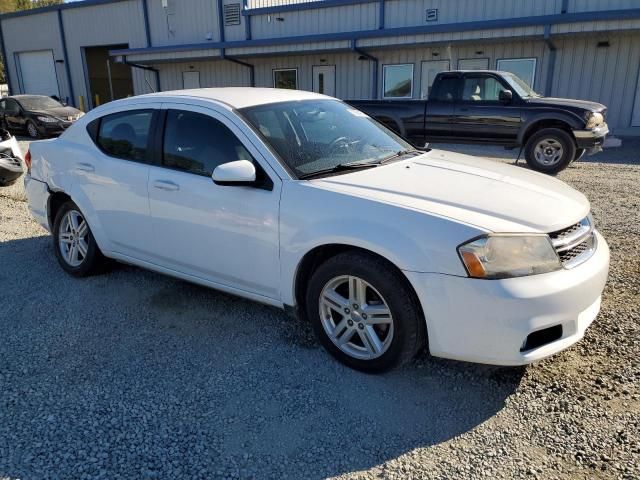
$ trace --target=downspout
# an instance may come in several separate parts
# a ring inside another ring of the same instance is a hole
[[[245,67],[249,68],[250,82],[250,86],[253,87],[255,86],[255,69],[254,65],[247,63],[231,57],[226,56],[225,49],[224,47],[220,49],[221,58]],[[223,0],[218,0],[218,20],[220,41],[223,45],[225,41],[225,34],[223,16]],[[246,0],[245,0],[244,4],[246,7]]]
[[[57,10],[58,20],[64,59],[65,64],[65,68],[68,84],[70,97],[70,102],[72,106],[76,107],[75,99],[75,95],[71,76],[67,46],[62,14],[62,11],[59,7]]]
[[[7,60],[5,42],[2,28],[1,19],[0,21],[0,39],[2,59],[5,76],[8,86],[8,94],[11,95],[16,94],[13,90],[10,75],[8,68],[8,64]]]
[[[382,30],[385,28],[385,0],[379,0],[379,29]]]
[[[375,57],[367,52],[362,50],[357,47],[357,40],[353,39],[351,43],[351,50],[360,55],[373,62],[373,67],[372,90],[372,99],[378,99],[378,72],[379,60]]]
[[[551,38],[551,24],[545,25],[544,38],[545,43],[549,49],[549,63],[546,80],[545,91],[545,95],[550,96],[552,91],[554,74],[556,61],[557,52],[557,48],[555,44]]]
[[[250,87],[255,87],[255,66],[251,64],[241,61],[235,58],[226,56],[224,47],[221,50],[221,58],[223,59],[246,67],[249,68],[250,82]]]
[[[155,68],[148,66],[134,63],[127,60],[125,55],[123,56],[121,62],[122,63],[129,66],[133,68],[138,68],[143,70],[148,71],[154,72],[156,79],[157,87],[158,91],[161,91],[160,82],[160,77],[159,70]],[[154,90],[148,82],[147,83],[151,90]]]

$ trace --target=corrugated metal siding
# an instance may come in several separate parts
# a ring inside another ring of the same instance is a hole
[[[378,84],[381,92],[383,79],[383,65],[390,64],[410,63],[414,65],[414,79],[413,98],[420,99],[421,61],[438,60],[450,60],[451,69],[457,69],[459,59],[488,58],[489,69],[496,69],[498,59],[527,58],[537,58],[537,64],[534,89],[542,92],[545,86],[548,57],[548,51],[543,41],[532,41],[528,42],[492,43],[477,43],[461,45],[453,45],[437,47],[394,50],[389,49],[369,51],[379,59],[380,64]]]
[[[506,18],[522,17],[560,13],[562,0],[556,0],[429,0],[387,0],[385,11],[385,27],[389,28],[406,26],[451,23]],[[426,22],[426,9],[438,9],[438,20],[434,22]]]
[[[638,0],[568,0],[568,12],[574,12],[591,11],[620,9],[633,8],[639,8],[640,6]]]
[[[148,1],[149,21],[151,28],[152,45],[159,46],[176,44],[197,43],[206,42],[209,34],[215,42],[220,39],[217,15],[217,0],[168,0],[168,9],[163,9],[161,0]]]
[[[588,33],[596,31],[636,30],[640,29],[640,19],[628,19],[624,20],[614,20],[590,22],[581,22],[575,23],[554,25],[551,30],[552,34],[573,33]]]
[[[248,21],[248,17],[240,15],[240,25],[226,26],[224,27],[225,33],[225,38],[227,41],[231,41],[246,40],[245,31],[246,27],[244,23]],[[240,4],[240,8],[242,8],[242,0],[223,0],[223,5],[232,4]]]
[[[252,37],[256,39],[261,38],[276,38],[297,35],[373,29],[378,28],[378,21],[379,7],[376,2],[356,5],[279,13],[268,15],[258,15],[252,17]],[[282,18],[283,22],[276,19]]]
[[[199,61],[178,63],[166,65],[158,65],[163,91],[183,89],[183,72],[196,71],[200,72],[200,84],[202,88],[211,87],[238,86],[249,86],[250,82],[249,73],[249,69],[240,65],[226,61],[219,60],[217,61]]]
[[[130,48],[142,47],[146,46],[146,39],[142,6],[138,0],[63,10],[62,15],[65,29],[69,59],[69,64],[76,97],[81,95],[87,98],[87,93],[82,52],[82,47],[118,44],[128,44]],[[133,72],[134,91],[138,93],[148,92],[149,88],[144,80],[144,73],[134,68]]]
[[[563,38],[557,41],[557,59],[552,92],[554,96],[574,98],[597,101],[607,105],[609,110],[607,121],[610,127],[616,129],[630,126],[631,118],[640,62],[640,34],[609,36],[610,48],[597,48],[597,39],[588,37],[578,38]]]
[[[54,60],[63,60],[64,58],[56,11],[39,14],[2,20],[3,35],[8,59],[5,60],[15,94],[19,87],[16,54],[20,52],[40,50],[53,50]],[[65,98],[69,97],[69,88],[66,79],[65,67],[63,63],[56,63],[56,72],[61,96]]]

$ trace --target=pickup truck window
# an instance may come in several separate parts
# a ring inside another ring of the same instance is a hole
[[[493,101],[497,102],[499,99],[499,92],[505,89],[502,85],[496,78],[488,76],[469,76],[464,79],[463,88],[462,101]]]
[[[259,132],[285,165],[299,177],[304,176],[345,164],[362,163],[375,163],[401,152],[413,149],[408,143],[361,112],[341,102],[333,100],[310,100],[295,102],[286,102],[246,108],[240,111],[249,123]],[[279,132],[284,132],[284,138]]]
[[[455,76],[443,76],[438,79],[433,88],[432,95],[432,100],[447,102],[452,102],[457,99],[458,95],[459,77]]]
[[[504,73],[503,76],[505,80],[511,87],[520,97],[524,99],[531,98],[538,98],[542,96],[534,91],[527,83],[517,76],[513,74],[509,73]]]

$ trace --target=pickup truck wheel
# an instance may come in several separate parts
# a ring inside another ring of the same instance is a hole
[[[360,252],[347,252],[331,258],[318,267],[311,277],[306,296],[306,311],[321,344],[337,359],[349,367],[368,372],[379,372],[410,360],[425,343],[425,322],[413,293],[402,275],[383,260]]]
[[[53,235],[54,249],[58,262],[66,272],[74,276],[81,277],[96,273],[104,263],[104,258],[99,249],[85,218],[73,201],[68,201],[61,206],[56,215],[53,228]]]
[[[559,172],[568,166],[570,162],[574,160],[576,153],[576,145],[570,134],[561,129],[553,128],[547,128],[539,131],[532,135],[527,142],[525,148],[525,157],[528,164],[532,169],[543,173],[554,174]]]

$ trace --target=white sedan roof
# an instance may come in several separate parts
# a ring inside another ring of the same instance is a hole
[[[314,99],[330,99],[331,97],[307,91],[270,88],[236,87],[227,87],[223,88],[206,88],[182,90],[170,91],[165,91],[147,95],[144,97],[167,97],[186,96],[194,98],[208,99],[225,103],[237,109],[259,105],[289,101],[294,101]]]

